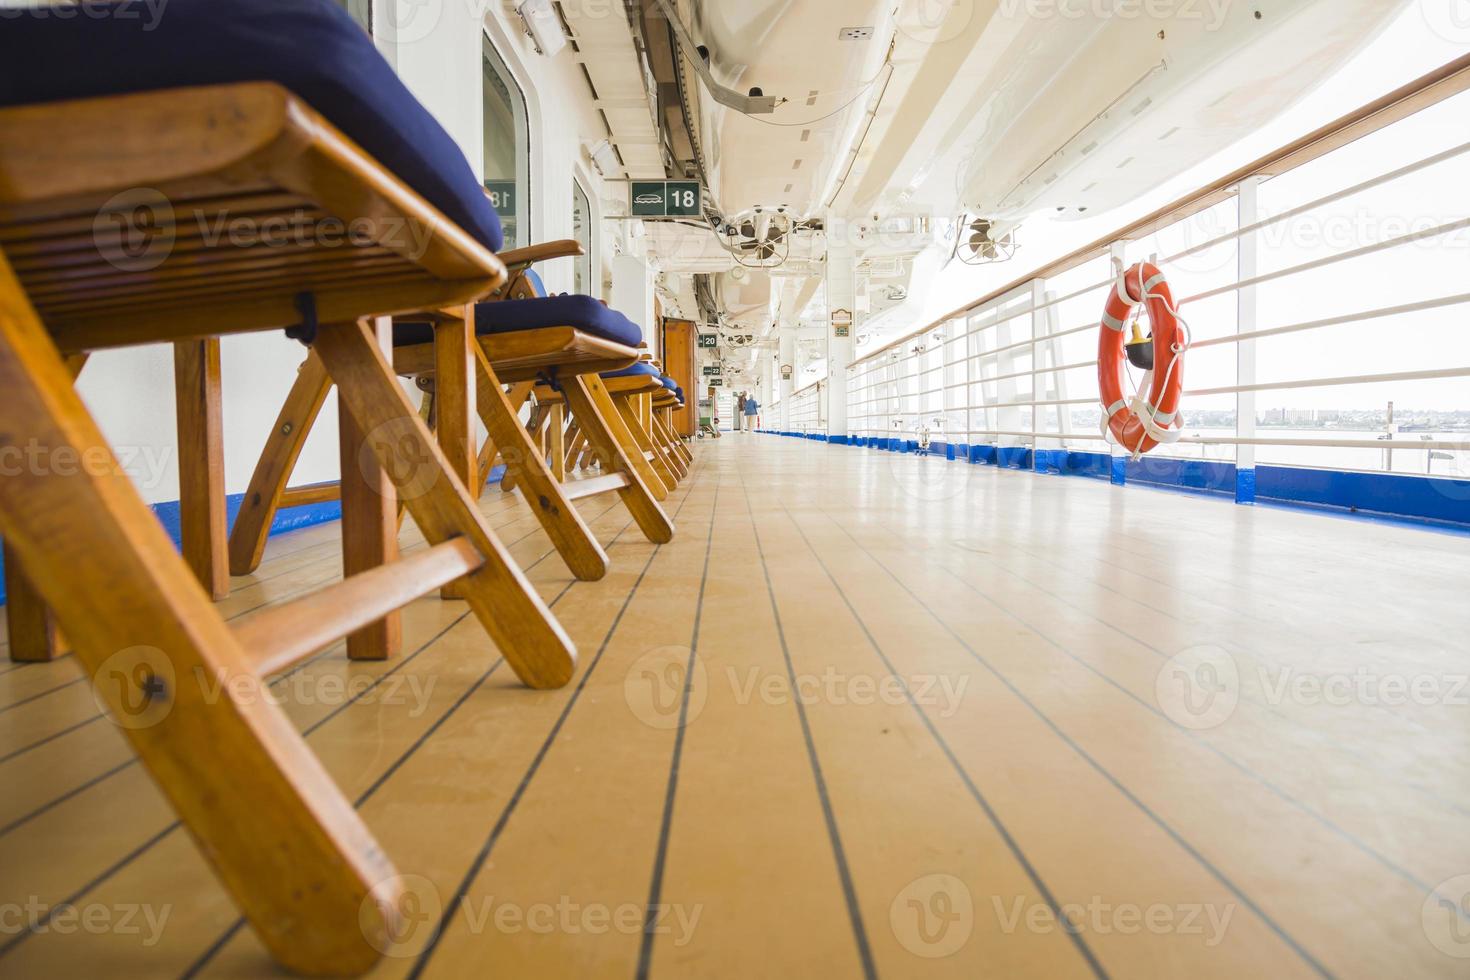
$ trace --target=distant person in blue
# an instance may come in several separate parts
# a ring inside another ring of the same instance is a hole
[[[746,419],[746,430],[754,432],[760,427],[759,408],[759,404],[753,394],[744,397],[744,412]]]

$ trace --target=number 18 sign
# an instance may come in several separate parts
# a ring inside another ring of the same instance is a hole
[[[701,217],[703,213],[701,187],[698,181],[631,181],[631,215],[638,217]]]

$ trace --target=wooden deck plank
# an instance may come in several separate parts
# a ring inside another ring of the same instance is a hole
[[[419,913],[374,976],[404,976],[436,937],[444,914],[469,920],[466,912],[452,903],[494,829],[518,808],[517,787],[529,778],[534,783],[538,755],[560,740],[560,718],[582,701],[580,680],[602,669],[596,653],[624,621],[623,608],[658,549],[640,538],[621,506],[611,512],[618,528],[608,549],[615,562],[607,578],[597,583],[567,581],[564,570],[557,570],[567,595],[554,606],[564,626],[585,650],[577,681],[561,691],[530,692],[504,679],[486,689],[476,702],[446,722],[435,738],[425,743],[362,808],[365,820],[408,878],[406,884],[419,901]],[[201,975],[237,976],[262,969],[265,954],[252,934],[233,936]],[[487,928],[479,917],[486,905],[477,902],[472,911],[481,938]],[[605,533],[608,517],[594,521],[593,528]],[[565,871],[559,859],[551,864]],[[539,568],[531,577],[540,582]]]
[[[335,647],[280,688],[293,717],[408,880],[423,913],[373,977],[722,975],[1025,976],[1458,975],[1463,963],[1431,945],[1425,900],[1433,887],[1470,869],[1470,722],[1457,704],[1272,701],[1268,685],[1284,669],[1306,677],[1358,671],[1450,678],[1465,672],[1470,560],[1461,537],[1107,485],[756,436],[704,444],[690,477],[669,496],[681,529],[672,545],[649,545],[614,499],[592,523],[613,561],[607,580],[574,584],[518,496],[496,494],[482,505],[583,652],[577,680],[564,692],[531,692],[516,684],[457,603],[423,599],[405,610],[412,660],[350,665]],[[141,907],[140,929],[0,936],[0,975],[272,975],[266,955],[107,724],[67,658],[0,674],[0,858],[0,902],[75,900],[81,908]],[[1223,724],[1193,732],[1170,718],[1157,682],[1173,654],[1201,643],[1226,649],[1242,671],[1238,706]],[[281,601],[297,588],[341,574],[333,524],[274,539],[257,574],[235,579],[230,611]],[[399,696],[326,706],[312,693],[392,672]],[[71,791],[42,817],[5,832],[6,819]],[[1055,922],[1053,908],[1091,916],[1073,936]],[[642,934],[649,901],[667,908],[657,935]],[[151,945],[147,913],[168,919]]]
[[[681,693],[689,651],[682,647],[644,655],[626,677],[638,685],[626,693],[644,722],[661,728],[677,725],[683,707],[684,735],[659,903],[684,916],[665,914],[668,932],[649,937],[643,960],[652,974],[682,976],[761,976],[774,963],[793,976],[859,976],[864,965],[826,817],[825,797],[808,753],[802,707],[792,695],[783,636],[765,581],[753,515],[737,474],[722,470],[691,690],[686,708]],[[687,935],[677,931],[680,922],[698,922]]]
[[[533,775],[516,797],[514,782],[495,795],[501,800],[516,799],[513,814],[498,835],[484,819],[474,838],[494,850],[443,896],[449,917],[441,936],[425,950],[426,976],[467,976],[502,971],[514,976],[581,976],[588,972],[631,975],[637,963],[643,909],[663,805],[667,763],[676,733],[648,726],[631,709],[624,696],[628,671],[648,665],[658,670],[687,649],[697,606],[691,583],[698,581],[706,554],[713,493],[697,484],[673,493],[683,533],[673,544],[649,549],[646,563],[631,555],[617,562],[623,587],[610,592],[595,582],[578,588],[580,604],[595,603],[603,636],[583,639],[592,653],[580,674],[580,696],[562,695],[571,710]],[[602,933],[580,928],[532,931],[530,925],[493,927],[495,911],[532,916],[561,905],[608,914],[610,927]],[[610,814],[617,814],[617,846],[609,848],[604,829]],[[588,806],[568,806],[572,798],[584,798]]]
[[[0,800],[0,829],[45,803],[80,788],[133,761],[131,752],[110,733],[99,735],[101,716],[89,685],[78,680],[76,661],[68,658],[50,670],[57,677],[47,682],[55,691],[12,712],[0,712],[0,744],[8,748],[0,757],[0,777],[15,789]],[[274,602],[286,601],[341,579],[340,545],[332,544],[336,550],[298,552],[286,572],[278,565],[256,572],[257,581],[235,590],[230,598],[218,604],[224,617],[232,620]],[[527,514],[497,508],[499,529],[513,541],[523,539],[536,528]],[[405,547],[422,546],[422,538],[410,527],[404,538]],[[299,554],[314,554],[311,562],[299,562]]]
[[[431,703],[446,672],[462,671],[466,660],[473,664],[494,660],[494,648],[477,628],[466,626],[464,605],[425,598],[404,609],[408,655],[385,662],[348,662],[339,645],[301,668],[277,689],[294,722],[310,733],[309,741],[350,796],[362,792],[397,755],[392,748],[430,726],[436,716]],[[117,850],[130,858],[122,868],[98,867],[83,854],[68,854],[58,875],[83,863],[87,871],[103,878],[101,884],[64,897],[108,908],[126,905],[157,910],[172,909],[165,958],[179,972],[200,956],[233,922],[232,907],[173,820],[146,812],[136,817],[130,810],[153,790],[132,768],[117,778],[138,783],[111,786],[108,794],[127,803],[109,824],[115,834],[132,833],[130,846]],[[110,933],[58,942],[54,932],[33,935],[0,962],[35,963],[37,969],[62,972],[103,955],[113,962],[135,956],[142,963],[164,959],[165,950],[142,946],[139,936]],[[534,526],[511,549],[525,565],[543,565],[554,553]],[[56,902],[60,897],[45,889],[45,866],[24,879],[43,901]],[[379,677],[397,677],[394,686],[366,687]],[[75,830],[62,830],[63,839],[86,839]],[[558,571],[544,591],[552,591],[565,574]],[[172,901],[170,895],[188,895],[188,902]],[[34,869],[16,864],[18,875]],[[360,712],[369,717],[356,725]]]

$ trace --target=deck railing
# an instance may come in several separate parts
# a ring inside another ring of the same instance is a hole
[[[1229,490],[1219,482],[1233,479],[1238,498],[1250,500],[1257,465],[1470,478],[1470,193],[1428,199],[1417,189],[1426,178],[1463,189],[1470,180],[1470,57],[1462,58],[1106,237],[859,358],[847,368],[848,435],[862,444],[910,448],[920,432],[975,459],[1041,468],[1094,469],[1095,474]],[[1141,461],[1131,461],[1103,436],[1096,377],[1096,337],[1106,295],[1121,268],[1148,258],[1168,275],[1195,341],[1186,361],[1185,437]],[[1338,389],[1341,404],[1300,394],[1311,389]],[[1454,407],[1413,415],[1416,398]]]
[[[789,404],[785,424],[787,431],[803,435],[825,434],[827,423],[823,393],[825,389],[824,382],[818,381],[792,393],[789,397]],[[768,426],[774,424],[779,418],[768,421]]]

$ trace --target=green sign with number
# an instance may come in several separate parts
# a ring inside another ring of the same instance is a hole
[[[484,185],[493,207],[502,218],[514,218],[516,210],[516,183],[512,180],[487,180]]]
[[[700,334],[698,340],[698,345],[700,349],[714,349],[718,347],[719,338],[717,334]]]
[[[701,187],[698,181],[632,181],[630,185],[630,215],[637,217],[699,217],[703,216]]]
[[[703,368],[703,374],[706,376],[715,376],[720,374],[720,367],[717,365],[705,365]]]
[[[711,387],[723,387],[723,378],[713,377],[708,380],[708,385]]]

